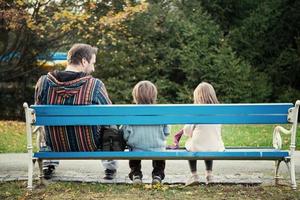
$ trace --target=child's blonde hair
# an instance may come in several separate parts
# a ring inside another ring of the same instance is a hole
[[[136,84],[133,89],[132,94],[134,101],[137,104],[155,104],[157,99],[157,89],[155,85],[152,82],[148,81],[144,80],[146,81],[141,81]]]
[[[194,103],[197,104],[219,104],[219,102],[217,98],[216,93],[212,85],[206,82],[201,82],[196,88],[194,91]]]

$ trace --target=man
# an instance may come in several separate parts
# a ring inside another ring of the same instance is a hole
[[[65,71],[57,71],[49,72],[47,75],[41,76],[36,86],[35,93],[35,104],[79,105],[100,104],[111,104],[105,87],[101,80],[94,78],[90,75],[94,70],[94,65],[96,61],[97,48],[91,46],[86,44],[74,44],[68,53],[68,64]],[[55,127],[45,127],[45,136],[47,148],[51,151],[95,151],[99,149],[100,139],[100,126],[57,126]],[[103,166],[106,168],[104,179],[112,179],[115,177],[117,165],[116,161],[102,161]],[[58,162],[48,161],[43,163],[43,167],[44,177],[47,179],[51,178],[56,166]]]

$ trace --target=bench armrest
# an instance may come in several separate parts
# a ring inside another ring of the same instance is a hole
[[[35,133],[37,134],[36,141],[36,145],[38,149],[39,149],[44,146],[46,146],[45,135],[45,130],[44,126],[35,126],[33,130],[33,134]]]
[[[291,139],[290,150],[290,154],[293,155],[296,147],[296,135],[297,131],[298,117],[300,102],[300,100],[297,100],[295,104],[295,107],[290,109],[289,111],[291,114],[291,121],[289,122],[293,123],[291,130]]]
[[[32,122],[33,124],[35,120],[34,117],[34,110],[30,108],[29,107],[27,103],[25,102],[23,105],[25,113],[26,122],[26,126],[27,142],[27,149],[29,154],[32,154],[32,148],[33,150],[32,141]]]
[[[280,149],[282,148],[282,144],[281,133],[287,134],[291,134],[291,138],[290,151],[292,155],[295,150],[296,146],[296,135],[298,119],[298,115],[300,103],[300,100],[297,100],[295,104],[295,107],[289,109],[288,120],[288,121],[292,123],[292,126],[290,130],[288,130],[281,126],[277,126],[274,128],[273,135],[273,147],[276,149]]]
[[[274,128],[273,135],[273,147],[276,149],[281,149],[282,147],[282,141],[280,133],[289,134],[291,134],[291,130],[292,129],[288,130],[281,126],[277,126]]]

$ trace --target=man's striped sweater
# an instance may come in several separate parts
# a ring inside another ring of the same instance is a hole
[[[78,105],[101,104],[112,104],[109,98],[105,87],[102,81],[91,76],[81,72],[61,71],[56,71],[40,77],[37,83],[35,93],[35,104],[62,105]],[[45,127],[46,137],[46,144],[53,151],[95,151],[98,149],[100,140],[100,127],[96,126],[49,126]]]

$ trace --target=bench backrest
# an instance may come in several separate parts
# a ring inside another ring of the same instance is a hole
[[[184,104],[178,104],[166,105],[162,104],[152,105],[88,105],[76,106],[54,105],[35,105],[31,106],[34,112],[33,125],[45,125],[49,126],[72,125],[122,125],[129,124],[134,125],[173,124],[284,124],[289,122],[288,117],[289,110],[293,107],[293,103],[276,103],[272,104],[214,104],[206,105]]]

